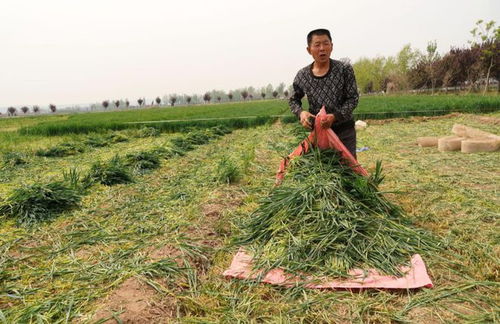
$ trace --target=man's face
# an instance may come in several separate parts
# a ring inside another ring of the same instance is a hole
[[[315,62],[321,63],[325,63],[329,60],[332,50],[332,43],[327,35],[313,35],[311,42],[307,48],[308,53],[312,56]]]

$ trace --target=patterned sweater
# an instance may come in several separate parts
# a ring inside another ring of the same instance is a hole
[[[302,111],[302,99],[306,94],[309,104],[309,112],[316,115],[324,104],[328,113],[333,113],[337,120],[335,124],[340,124],[344,122],[352,120],[352,112],[358,104],[359,95],[353,70],[350,65],[336,60],[330,59],[330,69],[324,76],[318,77],[312,74],[312,63],[298,71],[293,83],[293,91],[289,101],[289,105],[292,112],[298,117]]]

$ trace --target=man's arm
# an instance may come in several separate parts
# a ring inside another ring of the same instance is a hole
[[[300,118],[300,114],[302,111],[302,103],[301,101],[305,94],[303,90],[300,86],[298,80],[299,80],[298,75],[298,73],[294,80],[293,85],[293,90],[289,100],[289,104],[291,112],[297,116],[299,118]]]
[[[339,110],[339,114],[336,115],[336,121],[340,122],[352,119],[352,113],[358,104],[359,98],[356,81],[353,69],[351,65],[346,65],[344,72],[345,81],[344,86],[344,101],[341,106]]]

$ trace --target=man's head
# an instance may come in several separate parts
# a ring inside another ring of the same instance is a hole
[[[324,63],[328,61],[330,57],[332,50],[332,40],[330,32],[326,29],[317,29],[308,33],[307,38],[307,44],[308,42],[307,50],[309,54],[313,56],[314,60],[319,63]]]

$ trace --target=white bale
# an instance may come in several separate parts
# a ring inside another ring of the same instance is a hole
[[[459,124],[455,124],[452,128],[452,133],[459,137],[476,138],[489,138],[493,139],[498,140],[500,141],[500,136],[474,128]]]
[[[367,128],[367,123],[361,120],[357,120],[355,123],[355,129],[358,130],[363,130]]]
[[[417,144],[421,147],[434,147],[438,146],[438,137],[418,137],[417,140]]]
[[[490,138],[473,138],[469,139],[465,139],[462,143],[461,148],[461,152],[465,153],[488,152],[492,152],[497,151],[500,147],[500,141]]]
[[[438,150],[442,152],[449,151],[457,151],[461,150],[461,142],[466,138],[455,136],[446,136],[448,137],[443,137],[438,139]]]

